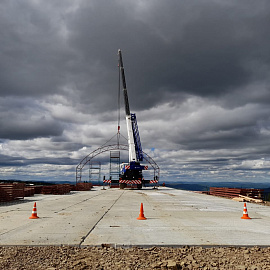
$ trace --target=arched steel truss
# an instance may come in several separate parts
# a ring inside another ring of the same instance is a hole
[[[81,161],[76,168],[76,183],[77,183],[81,182],[82,174],[82,170],[86,164],[90,162],[92,159],[98,155],[108,151],[117,150],[123,150],[128,151],[129,149],[128,145],[116,144],[114,145],[109,145],[100,147],[92,152],[83,159]],[[154,179],[159,180],[160,169],[158,165],[156,163],[149,155],[144,152],[143,151],[143,156],[144,158],[150,165],[153,168],[154,172]]]

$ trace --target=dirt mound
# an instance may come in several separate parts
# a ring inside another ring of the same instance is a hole
[[[100,270],[111,269],[205,269],[254,269],[270,269],[270,248],[250,247],[251,248],[241,247],[221,247],[211,248],[193,247],[171,248],[166,247],[138,248],[130,248],[94,247],[79,248],[66,246],[58,247],[53,246],[35,247],[19,247],[0,247],[0,269],[18,270],[25,269],[44,269],[48,270],[63,269],[95,269]]]

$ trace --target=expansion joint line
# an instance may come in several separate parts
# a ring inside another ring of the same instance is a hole
[[[125,191],[123,191],[120,195],[114,202],[104,213],[100,218],[94,225],[88,233],[83,237],[82,238],[81,243],[80,241],[79,246],[80,248],[82,244],[85,240],[95,228],[97,225],[104,217],[111,209],[117,202],[121,197]]]
[[[82,203],[90,200],[98,196],[100,196],[103,194],[99,194],[95,195],[89,198],[83,200],[79,202],[66,207],[67,208],[64,208],[58,211],[57,211],[53,213],[58,213],[68,209],[69,208],[73,207]]]

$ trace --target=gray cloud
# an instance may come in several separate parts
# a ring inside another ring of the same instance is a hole
[[[62,134],[63,130],[61,123],[55,121],[48,113],[48,112],[41,107],[30,99],[3,98],[0,102],[0,109],[1,113],[0,120],[0,124],[1,128],[0,133],[0,137],[6,139],[17,139],[21,140],[34,138],[41,137],[58,136]]]
[[[19,165],[27,167],[27,174],[39,175],[34,166],[43,165],[43,173],[57,178],[54,165],[65,171],[67,166],[73,165],[91,151],[102,144],[116,132],[118,76],[117,50],[122,48],[131,108],[137,114],[143,147],[161,164],[164,178],[178,179],[181,170],[188,179],[225,178],[235,172],[241,181],[239,170],[247,177],[255,176],[264,180],[268,174],[269,143],[270,131],[269,106],[270,99],[269,76],[270,35],[268,30],[270,5],[268,1],[221,1],[217,0],[197,1],[146,1],[68,1],[61,2],[52,0],[44,2],[23,0],[19,2],[2,1],[0,24],[0,156],[0,163],[5,167],[5,176],[24,175],[23,170],[18,169]],[[121,109],[122,126],[121,131],[125,136],[124,110]],[[255,173],[264,170],[264,176]],[[68,177],[73,177],[70,167]],[[242,170],[251,170],[246,175]],[[265,163],[259,162],[264,157]]]

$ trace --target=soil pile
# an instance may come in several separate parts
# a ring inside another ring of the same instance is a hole
[[[65,269],[95,269],[99,270],[128,269],[187,269],[249,269],[255,270],[266,269],[270,269],[270,248],[250,247],[217,247],[213,248],[191,247],[174,248],[164,247],[140,248],[135,247],[129,248],[95,247],[90,247],[82,248],[65,246],[59,247],[52,246],[34,247],[0,247],[0,269],[18,270],[25,269],[44,269],[48,270]]]

